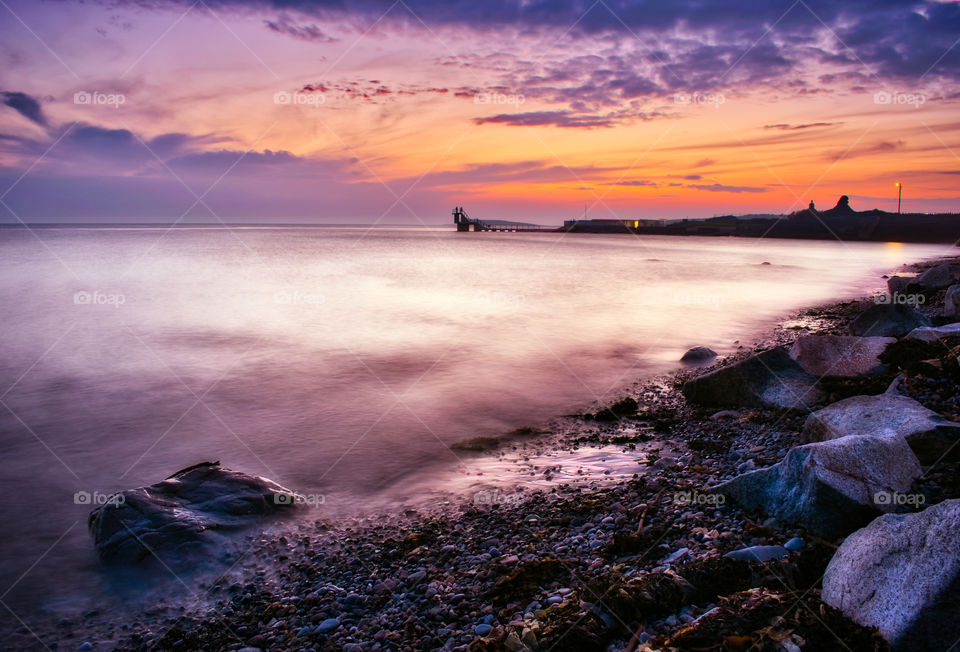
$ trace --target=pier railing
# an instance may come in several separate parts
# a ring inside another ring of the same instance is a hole
[[[457,227],[458,232],[481,231],[522,232],[547,231],[556,231],[558,227],[521,222],[514,222],[503,220],[482,220],[469,217],[462,207],[456,207],[453,211],[454,222]]]

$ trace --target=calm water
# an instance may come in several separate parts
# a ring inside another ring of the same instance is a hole
[[[632,380],[670,369],[691,345],[708,345],[724,354],[793,309],[830,299],[860,295],[883,285],[879,275],[906,262],[949,253],[941,246],[727,239],[538,234],[459,234],[443,229],[266,228],[165,230],[140,228],[0,230],[0,299],[3,309],[0,367],[0,478],[6,499],[0,502],[0,591],[6,602],[73,605],[77,594],[94,592],[98,574],[85,524],[89,506],[75,503],[74,492],[108,492],[154,482],[200,460],[219,459],[226,466],[269,477],[303,493],[323,493],[330,513],[350,513],[386,495],[403,500],[433,472],[461,463],[447,445],[480,435],[495,435],[612,397]]]

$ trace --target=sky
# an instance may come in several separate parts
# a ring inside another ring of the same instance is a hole
[[[694,218],[725,214],[788,213],[808,205],[829,208],[845,193],[855,209],[897,210],[897,182],[901,182],[904,211],[960,211],[960,6],[957,2],[794,0],[777,1],[475,0],[144,0],[138,1],[0,0],[0,222],[293,222],[442,224],[462,205],[472,217],[557,223],[586,214],[596,218]]]

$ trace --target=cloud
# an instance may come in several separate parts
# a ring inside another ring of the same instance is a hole
[[[264,24],[271,30],[278,33],[287,35],[299,40],[309,41],[321,43],[332,43],[339,40],[331,36],[324,32],[315,23],[303,24],[298,24],[293,21],[287,16],[282,16],[273,20],[264,20]]]
[[[658,184],[652,181],[646,180],[626,180],[622,181],[618,181],[614,182],[606,185],[625,186],[641,186],[658,187]]]
[[[905,148],[906,143],[903,139],[894,141],[879,141],[875,143],[847,149],[842,149],[832,150],[824,153],[823,157],[827,160],[834,161],[854,158],[871,155],[891,153]]]
[[[785,123],[772,124],[768,125],[764,125],[763,129],[775,129],[789,131],[823,127],[832,126],[838,123],[828,122],[818,122],[814,123],[810,123],[793,125]]]
[[[565,128],[586,128],[590,129],[601,127],[607,128],[612,127],[616,124],[615,120],[609,117],[596,115],[578,115],[571,111],[532,111],[534,112],[509,113],[475,118],[475,123],[479,125],[491,123],[505,124],[511,126],[543,126],[547,125]]]
[[[752,187],[746,186],[730,186],[717,183],[708,185],[702,184],[691,184],[686,187],[712,192],[748,193],[760,193],[767,192],[767,188]]]
[[[521,182],[526,184],[576,182],[581,185],[591,182],[601,183],[614,175],[624,174],[622,168],[593,166],[565,166],[539,160],[529,160],[509,163],[488,163],[471,165],[461,169],[431,172],[419,180],[418,187],[448,187],[457,188],[472,187],[487,188],[493,185],[517,182]],[[418,179],[410,179],[411,184]]]
[[[42,127],[46,127],[48,123],[39,103],[36,99],[22,92],[1,91],[0,94],[3,104],[13,109],[32,122]]]
[[[627,110],[610,112],[599,114],[583,113],[571,110],[541,111],[510,113],[505,113],[475,118],[474,120],[477,125],[492,123],[513,126],[553,126],[563,128],[580,128],[585,129],[608,128],[638,120],[647,121],[668,115],[661,112],[648,112]]]

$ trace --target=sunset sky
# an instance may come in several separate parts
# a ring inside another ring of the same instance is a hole
[[[345,222],[446,224],[453,205],[464,205],[472,216],[557,223],[589,211],[591,217],[706,217],[719,214],[786,213],[814,202],[825,209],[846,193],[855,208],[896,210],[896,181],[904,185],[904,211],[960,210],[960,7],[956,2],[717,1],[457,0],[285,0],[144,0],[137,2],[0,0],[0,220]]]

